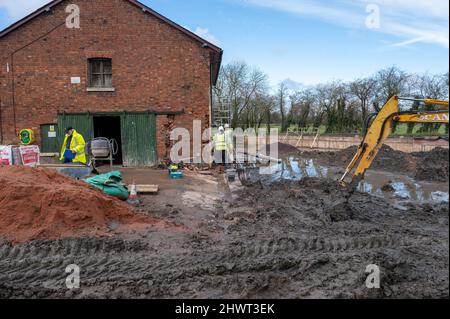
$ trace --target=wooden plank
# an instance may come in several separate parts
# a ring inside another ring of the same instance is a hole
[[[159,189],[159,185],[136,185],[136,189],[138,193],[158,193]]]
[[[40,157],[55,157],[59,155],[58,153],[40,153]]]
[[[38,167],[45,168],[85,168],[88,166],[83,165],[65,164],[40,164],[36,166]]]

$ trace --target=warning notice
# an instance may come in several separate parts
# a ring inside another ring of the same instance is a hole
[[[24,166],[35,167],[39,165],[40,159],[39,154],[40,156],[40,151],[38,146],[36,145],[32,145],[28,146],[20,146],[19,151],[20,149],[20,155]]]
[[[12,151],[12,146],[0,146],[0,165],[11,165],[13,164]]]

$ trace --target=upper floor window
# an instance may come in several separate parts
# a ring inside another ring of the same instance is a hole
[[[89,88],[112,88],[112,59],[104,58],[94,58],[88,60],[89,68]]]

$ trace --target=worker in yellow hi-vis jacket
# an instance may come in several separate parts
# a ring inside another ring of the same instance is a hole
[[[227,164],[229,163],[233,163],[235,158],[234,152],[235,152],[234,140],[234,136],[233,129],[229,127],[231,126],[229,124],[225,124],[224,128],[225,130],[225,139],[227,147]]]
[[[85,148],[86,144],[84,139],[82,135],[77,132],[76,130],[69,126],[65,131],[66,132],[63,144],[62,145],[60,156],[60,160],[64,163],[79,163],[86,164],[87,160],[85,152]]]
[[[226,154],[227,148],[225,132],[224,127],[220,126],[218,131],[214,136],[213,140],[214,144],[214,153],[215,163],[225,165],[226,163]]]

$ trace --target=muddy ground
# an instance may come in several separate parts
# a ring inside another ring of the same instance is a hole
[[[253,183],[245,187],[238,182],[228,184],[223,176],[215,173],[187,173],[184,181],[165,181],[161,174],[160,195],[140,197],[143,202],[141,207],[148,215],[166,220],[174,227],[165,229],[151,227],[147,230],[111,238],[72,238],[48,241],[37,241],[14,246],[5,241],[0,243],[0,298],[7,298],[213,298],[449,298],[449,217],[448,204],[440,204],[404,202],[399,206],[382,198],[358,192],[351,196],[347,191],[329,178],[306,178],[299,181],[283,180],[269,184]],[[67,290],[65,283],[66,278],[65,267],[73,263],[80,267],[81,289]],[[365,283],[367,276],[366,267],[371,264],[379,265],[381,272],[381,289],[367,289]]]
[[[393,149],[387,145],[383,145],[379,153],[375,159],[370,169],[373,170],[381,170],[405,174],[420,181],[428,181],[449,182],[449,149],[446,149],[438,147],[430,152],[406,153],[399,151]],[[332,166],[339,166],[345,168],[356,154],[358,147],[354,146],[343,150],[332,152],[327,152],[305,151],[295,153],[291,150],[282,154],[282,156],[297,155],[303,157],[312,158],[317,160],[321,163]]]

